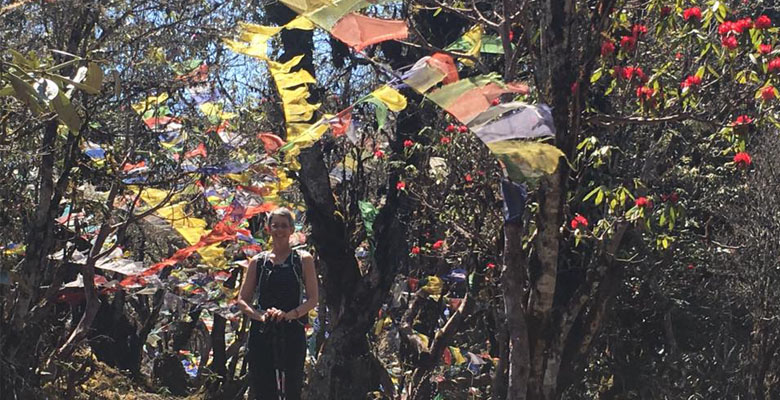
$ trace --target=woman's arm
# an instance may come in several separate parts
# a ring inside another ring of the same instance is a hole
[[[305,251],[301,251],[301,255],[303,278],[307,300],[296,308],[285,314],[284,318],[290,320],[299,318],[305,315],[317,305],[319,297],[318,292],[318,279],[312,255]]]
[[[257,259],[253,258],[250,262],[243,280],[239,294],[237,304],[242,313],[243,313],[252,319],[262,321],[264,316],[263,314],[252,307],[251,305],[256,287],[257,277]]]

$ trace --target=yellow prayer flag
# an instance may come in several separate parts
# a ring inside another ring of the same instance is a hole
[[[310,146],[320,138],[328,129],[330,125],[323,123],[319,122],[316,124],[312,125],[305,131],[294,137],[290,136],[288,130],[288,143],[292,143],[298,146],[305,148]]]
[[[282,73],[274,74],[274,79],[278,88],[280,89],[293,87],[298,85],[312,83],[316,83],[316,79],[307,71],[303,69],[294,72],[288,73]]]
[[[218,103],[207,102],[199,105],[200,111],[209,118],[213,117],[217,117],[221,120],[225,120],[235,118],[237,114],[230,112],[226,112],[221,109],[223,108],[222,104]]]
[[[280,72],[285,73],[289,73],[291,69],[298,65],[304,56],[305,55],[297,55],[285,63],[281,63],[273,61],[268,60],[268,65],[271,72],[274,75]]]
[[[459,348],[458,347],[450,346],[449,348],[452,355],[455,361],[455,364],[458,365],[465,363],[466,361],[465,357],[462,354]]]
[[[398,112],[406,108],[407,104],[407,99],[396,90],[388,85],[385,85],[371,93],[371,95],[383,102],[390,110]]]
[[[483,30],[481,25],[476,25],[473,27],[463,35],[462,39],[472,47],[465,53],[475,57],[479,57],[482,45],[482,38]],[[473,60],[461,58],[460,61],[465,65],[472,68],[475,64]]]
[[[293,89],[278,88],[281,97],[284,104],[306,103],[306,98],[308,98],[309,94],[308,88],[306,86],[303,86]]]
[[[320,103],[314,104],[305,103],[301,104],[297,103],[292,103],[290,104],[284,104],[284,110],[286,121],[291,122],[300,122],[309,121],[312,117],[315,111],[320,108]]]
[[[310,13],[324,6],[330,5],[334,4],[332,0],[280,0],[281,2],[289,7],[293,10],[300,14]]]
[[[231,50],[237,53],[246,55],[261,59],[267,59],[267,43],[259,40],[251,43],[245,43],[237,41],[230,39],[223,39],[223,43]]]
[[[290,22],[284,26],[287,29],[314,30],[314,26],[313,22],[307,18],[303,16],[298,16]]]
[[[548,144],[535,142],[510,140],[487,143],[488,148],[504,163],[511,180],[519,182],[529,178],[537,178],[547,174],[551,174],[556,171],[559,163],[559,158],[564,156],[563,152],[556,147]]]
[[[243,22],[239,22],[239,26],[240,32],[244,33],[248,33],[260,35],[265,36],[268,38],[275,35],[285,27],[266,26]]]
[[[163,93],[157,96],[151,96],[147,97],[144,101],[134,104],[131,106],[138,114],[143,114],[147,111],[158,107],[168,99],[168,93]]]

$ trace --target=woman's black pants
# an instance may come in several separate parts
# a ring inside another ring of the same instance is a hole
[[[257,321],[252,321],[248,353],[249,361],[250,383],[256,400],[297,400],[301,398],[306,350],[306,340],[304,327],[297,321],[261,323]],[[282,388],[281,394],[278,388]]]

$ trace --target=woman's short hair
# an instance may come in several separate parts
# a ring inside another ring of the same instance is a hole
[[[274,216],[279,216],[283,217],[287,219],[291,227],[294,227],[294,217],[291,211],[287,208],[283,207],[279,207],[270,212],[268,219],[268,224],[270,225]]]

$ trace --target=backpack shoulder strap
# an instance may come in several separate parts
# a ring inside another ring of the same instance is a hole
[[[304,284],[303,274],[302,259],[298,249],[294,249],[292,255],[292,266],[297,280],[299,284],[299,304],[302,304],[304,299],[305,283]]]
[[[268,270],[267,265],[269,254],[267,251],[260,253],[257,257],[257,262],[256,264],[257,272],[256,291],[259,291],[261,287],[266,283],[268,276],[269,268]]]

